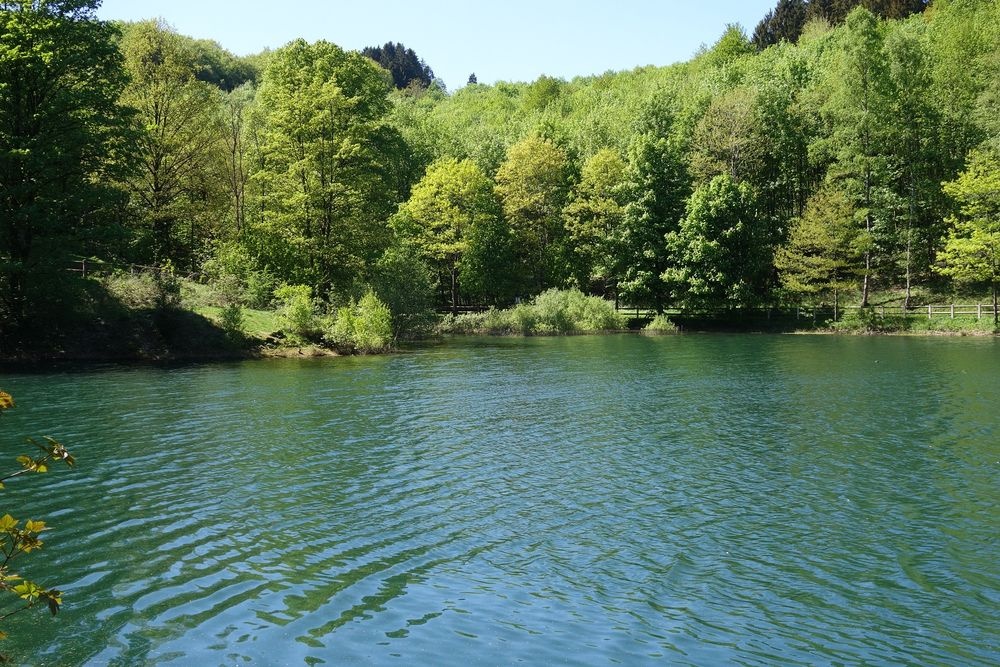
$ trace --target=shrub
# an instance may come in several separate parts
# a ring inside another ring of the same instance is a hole
[[[172,269],[169,265],[158,271],[150,271],[135,273],[116,271],[103,280],[103,284],[109,294],[124,306],[130,309],[162,309],[179,307],[181,300],[181,283],[174,274]]]
[[[903,331],[908,329],[909,325],[906,317],[901,315],[883,315],[877,312],[872,308],[860,308],[846,313],[842,319],[835,323],[834,327],[838,330],[866,333],[887,333]]]
[[[541,294],[530,304],[521,304],[506,310],[491,309],[482,313],[463,314],[456,317],[448,316],[442,320],[438,330],[442,333],[507,335],[512,334],[528,335],[615,330],[624,328],[624,317],[617,313],[612,302],[597,297],[587,296],[577,290],[561,290],[551,289]]]
[[[388,307],[370,289],[356,304],[352,301],[350,305],[338,309],[336,316],[326,335],[326,340],[341,352],[368,354],[383,352],[391,347],[393,339],[392,315]]]
[[[223,307],[220,313],[220,325],[223,330],[230,339],[236,341],[242,340],[246,336],[245,325],[245,320],[242,306],[238,303],[232,303]]]
[[[643,330],[645,333],[672,333],[678,330],[677,326],[664,314],[657,314],[653,319]]]
[[[275,298],[279,303],[278,320],[282,331],[292,342],[303,343],[314,340],[318,337],[320,328],[315,306],[312,295],[312,288],[305,285],[285,285],[274,291]]]
[[[266,269],[262,269],[249,271],[246,275],[244,281],[244,288],[242,292],[242,299],[247,307],[258,309],[269,309],[273,304],[273,296],[278,284],[277,278]]]
[[[558,333],[599,331],[620,329],[624,327],[624,319],[615,309],[613,303],[599,297],[589,296],[575,289],[565,290],[550,289],[537,296],[532,304],[535,315],[542,326]]]

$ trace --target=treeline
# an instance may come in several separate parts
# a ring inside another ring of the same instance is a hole
[[[906,300],[914,288],[995,285],[1000,274],[999,114],[1000,5],[986,0],[942,0],[904,19],[886,20],[860,5],[835,25],[824,15],[807,20],[798,34],[761,50],[735,26],[686,63],[563,81],[546,76],[527,84],[468,85],[451,94],[432,82],[430,68],[401,45],[370,50],[371,56],[407,65],[396,78],[369,58],[325,42],[297,42],[251,58],[236,58],[213,43],[185,38],[158,21],[116,26],[95,20],[96,0],[0,3],[0,303],[6,328],[34,326],[78,297],[66,268],[75,256],[167,267],[235,285],[248,305],[263,306],[280,285],[305,285],[333,308],[373,290],[399,319],[436,302],[439,307],[509,304],[554,287],[569,287],[661,310],[669,305],[691,309],[855,299],[865,305],[875,290],[899,289]]]

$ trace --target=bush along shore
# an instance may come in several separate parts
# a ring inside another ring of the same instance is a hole
[[[612,301],[571,289],[548,289],[534,298],[503,309],[491,307],[481,311],[439,315],[431,308],[432,300],[396,285],[363,286],[334,304],[316,298],[311,287],[300,285],[269,286],[262,280],[235,280],[230,276],[201,282],[177,277],[171,272],[118,271],[86,278],[88,310],[69,319],[58,329],[39,332],[34,345],[0,349],[0,360],[7,362],[55,360],[96,361],[181,361],[372,354],[394,351],[399,344],[450,336],[548,336],[628,332],[652,335],[707,331],[876,335],[940,335],[985,336],[997,334],[990,305],[916,305],[910,309],[883,304],[900,301],[894,293],[876,295],[883,305],[861,308],[857,306],[741,309],[669,310],[659,314],[649,310],[617,307]],[[925,294],[920,299],[944,301],[944,296]]]

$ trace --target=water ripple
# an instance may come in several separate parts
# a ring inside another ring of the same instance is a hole
[[[14,618],[12,648],[37,664],[466,664],[768,664],[863,663],[981,665],[1000,661],[1000,637],[993,619],[1000,597],[1000,467],[994,382],[1000,362],[994,342],[716,336],[655,339],[620,337],[470,342],[386,358],[291,361],[5,377],[21,404],[4,426],[19,433],[46,429],[72,445],[81,469],[44,480],[21,480],[5,493],[10,504],[53,525],[42,570],[56,575],[68,601],[55,632],[42,637]]]

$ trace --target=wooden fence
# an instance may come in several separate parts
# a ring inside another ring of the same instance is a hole
[[[952,303],[950,304],[930,304],[905,308],[901,305],[880,304],[863,308],[859,306],[780,307],[740,308],[726,309],[722,308],[701,310],[696,312],[687,312],[680,309],[666,309],[665,313],[668,317],[673,315],[680,316],[704,315],[712,317],[730,315],[763,318],[767,319],[787,317],[816,320],[827,318],[839,321],[846,313],[868,310],[883,317],[891,316],[908,318],[919,317],[928,319],[943,318],[974,317],[978,320],[996,317],[994,304],[964,304]],[[636,319],[655,317],[655,311],[631,306],[620,306],[619,311],[628,314],[633,313]]]
[[[736,315],[767,318],[790,317],[794,315],[795,319],[811,319],[815,321],[826,316],[837,322],[846,312],[862,310],[861,306],[821,306],[817,307],[763,307],[757,308],[711,309],[694,313],[687,313],[679,309],[666,309],[666,315],[705,315],[709,316]],[[927,304],[906,309],[902,305],[880,304],[867,308],[881,316],[916,317],[925,317],[929,320],[938,317],[956,318],[973,316],[978,320],[988,317],[995,318],[997,308],[992,304]],[[99,273],[110,273],[116,270],[126,270],[133,275],[146,273],[157,274],[164,270],[160,267],[132,264],[125,267],[112,265],[106,262],[91,258],[82,258],[73,262],[68,270],[79,273],[84,277]],[[616,308],[621,312],[634,314],[635,318],[652,318],[656,311],[632,306],[621,305]],[[459,313],[480,312],[486,310],[486,306],[471,304],[461,304],[456,308]],[[204,277],[199,273],[184,274],[187,279],[199,281]],[[438,309],[439,313],[451,313],[453,308],[443,307]]]
[[[91,275],[112,273],[116,271],[126,272],[135,275],[147,274],[158,275],[166,270],[162,267],[135,264],[121,265],[116,265],[92,258],[82,258],[71,262],[68,271],[79,273],[84,277]],[[202,274],[197,272],[187,273],[180,273],[175,271],[174,275],[201,282],[203,278]]]

